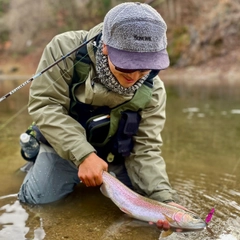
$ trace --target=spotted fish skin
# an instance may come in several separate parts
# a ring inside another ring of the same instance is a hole
[[[201,230],[205,228],[206,224],[199,216],[192,212],[186,209],[180,208],[163,203],[144,197],[133,191],[127,187],[116,178],[104,170],[103,175],[103,183],[101,186],[101,191],[105,196],[110,198],[120,209],[122,211],[127,214],[133,218],[144,221],[156,223],[159,220],[165,220],[169,221],[170,227],[176,230],[190,231]]]

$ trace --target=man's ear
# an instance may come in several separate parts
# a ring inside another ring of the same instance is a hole
[[[103,46],[102,51],[104,55],[108,55],[108,52],[107,45],[103,43]]]

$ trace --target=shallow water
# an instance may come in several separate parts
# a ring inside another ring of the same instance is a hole
[[[177,190],[181,198],[181,204],[196,212],[204,219],[211,209],[215,207],[215,213],[209,225],[209,230],[191,233],[174,233],[165,239],[204,239],[233,240],[240,239],[240,189],[239,184],[240,176],[240,143],[239,139],[240,133],[240,107],[239,102],[240,94],[237,86],[210,87],[202,86],[198,87],[179,85],[177,86],[168,86],[167,121],[163,134],[164,144],[162,148],[172,186]],[[7,99],[0,103],[0,127],[1,131],[0,142],[0,151],[1,155],[0,166],[0,240],[32,239],[37,240],[80,239],[125,240],[136,239],[140,240],[147,239],[157,240],[160,234],[154,225],[150,225],[128,218],[108,199],[101,194],[98,188],[87,188],[81,185],[77,188],[75,192],[63,200],[57,203],[41,206],[28,206],[20,204],[17,199],[16,194],[25,175],[18,169],[25,163],[19,153],[18,137],[25,130],[31,122],[26,106],[28,97],[27,87],[15,93]],[[0,83],[0,90],[1,96],[17,86],[21,82],[14,81],[7,84]]]

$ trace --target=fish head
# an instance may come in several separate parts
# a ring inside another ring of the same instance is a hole
[[[184,231],[195,231],[204,229],[206,227],[206,223],[205,221],[201,219],[201,217],[196,214],[192,212],[181,211],[177,211],[171,218],[167,217],[165,218],[169,221],[171,228],[178,229],[180,229]]]

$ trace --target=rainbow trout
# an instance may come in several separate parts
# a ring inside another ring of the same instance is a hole
[[[159,220],[167,220],[170,225],[170,229],[167,231],[163,231],[161,237],[165,237],[169,235],[174,231],[178,232],[187,231],[195,231],[204,229],[206,226],[206,224],[199,216],[185,208],[178,205],[174,206],[156,201],[145,197],[138,194],[127,187],[116,178],[107,172],[105,170],[103,173],[103,183],[100,188],[102,193],[107,197],[109,197],[120,209],[122,211],[127,214],[133,218],[151,223],[155,223]]]

